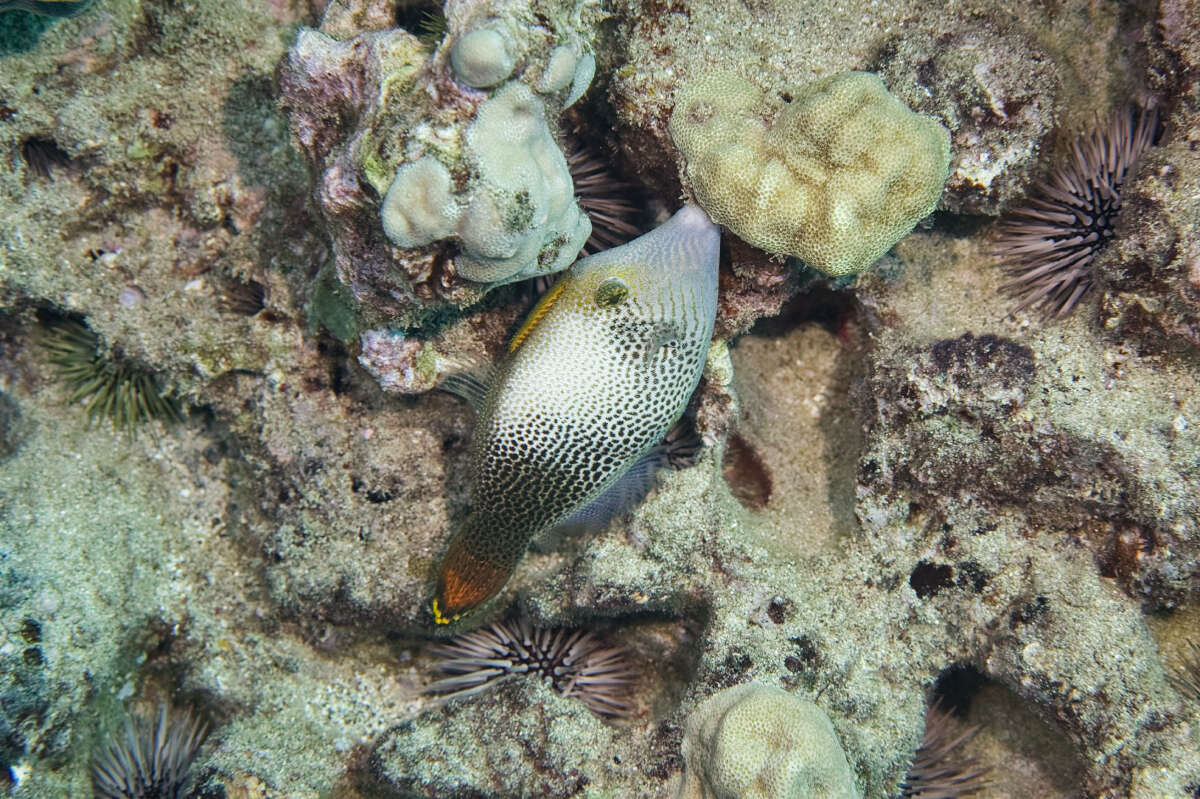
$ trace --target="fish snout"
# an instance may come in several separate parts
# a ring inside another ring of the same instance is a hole
[[[699,271],[712,272],[715,279],[716,266],[719,260],[720,240],[720,229],[699,206],[685,204],[668,222],[657,230],[676,244],[671,249],[681,248],[687,254],[680,260],[686,268]]]

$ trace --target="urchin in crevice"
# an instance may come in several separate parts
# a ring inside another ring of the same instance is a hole
[[[186,795],[191,764],[207,736],[208,725],[189,712],[178,714],[172,719],[165,703],[153,720],[142,719],[126,720],[123,737],[114,736],[94,758],[91,767],[93,791],[97,799],[181,799]]]
[[[927,711],[925,728],[920,745],[915,754],[913,763],[902,785],[901,798],[906,799],[953,799],[980,791],[991,784],[988,775],[991,769],[979,765],[977,761],[962,754],[960,748],[975,736],[980,728],[976,726],[960,731],[955,729],[951,716],[936,703]]]
[[[135,436],[138,425],[153,419],[169,422],[182,421],[183,415],[179,401],[160,389],[152,372],[141,365],[121,355],[109,355],[104,351],[99,337],[79,319],[68,317],[48,316],[42,320],[46,332],[42,342],[52,362],[70,390],[69,404],[86,400],[85,409],[90,423],[107,418],[115,429]]]
[[[996,225],[993,252],[1004,260],[1003,268],[1010,278],[1001,288],[1018,300],[1011,313],[1040,304],[1047,317],[1064,317],[1087,295],[1093,284],[1093,263],[1099,251],[1112,236],[1114,220],[1121,206],[1121,187],[1145,151],[1154,144],[1158,129],[1158,111],[1130,106],[1114,114],[1108,122],[1072,142],[1067,159],[1053,169],[1047,179],[1036,183],[1030,196]]]
[[[504,681],[526,674],[539,676],[564,696],[578,698],[599,716],[628,717],[634,713],[628,697],[636,677],[623,648],[606,646],[590,631],[562,628],[552,629],[535,627],[527,619],[519,618],[463,634],[431,648],[430,652],[439,659],[434,667],[447,676],[429,686],[428,693],[443,694],[450,698],[476,694]]]
[[[49,138],[31,137],[22,141],[21,152],[22,159],[31,173],[47,180],[52,179],[54,170],[69,166],[71,162],[69,155],[59,147],[56,141]]]
[[[608,162],[590,147],[578,144],[565,155],[572,178],[576,197],[592,224],[592,232],[584,247],[583,254],[589,255],[622,245],[646,232],[639,222],[644,213],[639,187],[619,176]]]
[[[1186,648],[1182,654],[1177,668],[1168,674],[1168,680],[1178,693],[1192,701],[1200,703],[1200,641],[1190,638],[1186,643]]]

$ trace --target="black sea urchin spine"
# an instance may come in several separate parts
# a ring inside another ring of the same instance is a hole
[[[134,436],[138,424],[151,419],[159,419],[166,422],[181,421],[183,414],[178,402],[160,390],[152,373],[138,364],[121,357],[110,357],[102,351],[100,338],[81,321],[68,318],[48,321],[44,344],[51,362],[55,365],[71,391],[68,403],[86,401],[85,409],[90,423],[100,419],[108,419],[115,428]]]
[[[636,200],[640,191],[635,185],[617,177],[608,164],[591,150],[584,147],[577,147],[569,152],[566,157],[579,203],[587,214],[592,224],[592,233],[584,247],[584,254],[592,254],[624,244],[645,232],[636,223],[642,211]]]
[[[1107,124],[1073,141],[1066,161],[1054,169],[1045,181],[1039,181],[1024,204],[1010,211],[997,225],[993,251],[1005,260],[1004,271],[1011,277],[1001,288],[1018,299],[1012,313],[1040,304],[1048,316],[1060,317],[1070,312],[1093,286],[1092,261],[1113,233],[1113,222],[1121,204],[1120,188],[1144,151],[1153,144],[1159,123],[1156,110],[1131,107],[1115,114]]]
[[[950,716],[936,704],[927,711],[925,728],[920,746],[915,754],[913,763],[902,786],[901,799],[954,799],[980,791],[991,784],[988,775],[991,769],[980,766],[973,758],[965,757],[959,749],[978,733],[979,727],[971,727],[956,733]]]

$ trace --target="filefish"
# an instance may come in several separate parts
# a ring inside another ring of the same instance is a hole
[[[661,226],[627,244],[578,260],[535,306],[511,341],[506,357],[487,380],[463,374],[443,387],[470,399],[477,412],[472,444],[473,506],[442,561],[431,610],[437,624],[452,623],[497,594],[507,582],[533,538],[559,526],[609,518],[644,493],[660,459],[660,442],[682,414],[701,377],[713,330],[716,309],[720,232],[700,208],[687,205]]]

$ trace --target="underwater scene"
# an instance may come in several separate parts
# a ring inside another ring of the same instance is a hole
[[[0,797],[19,799],[1200,799],[1200,0],[183,0],[0,0]]]

